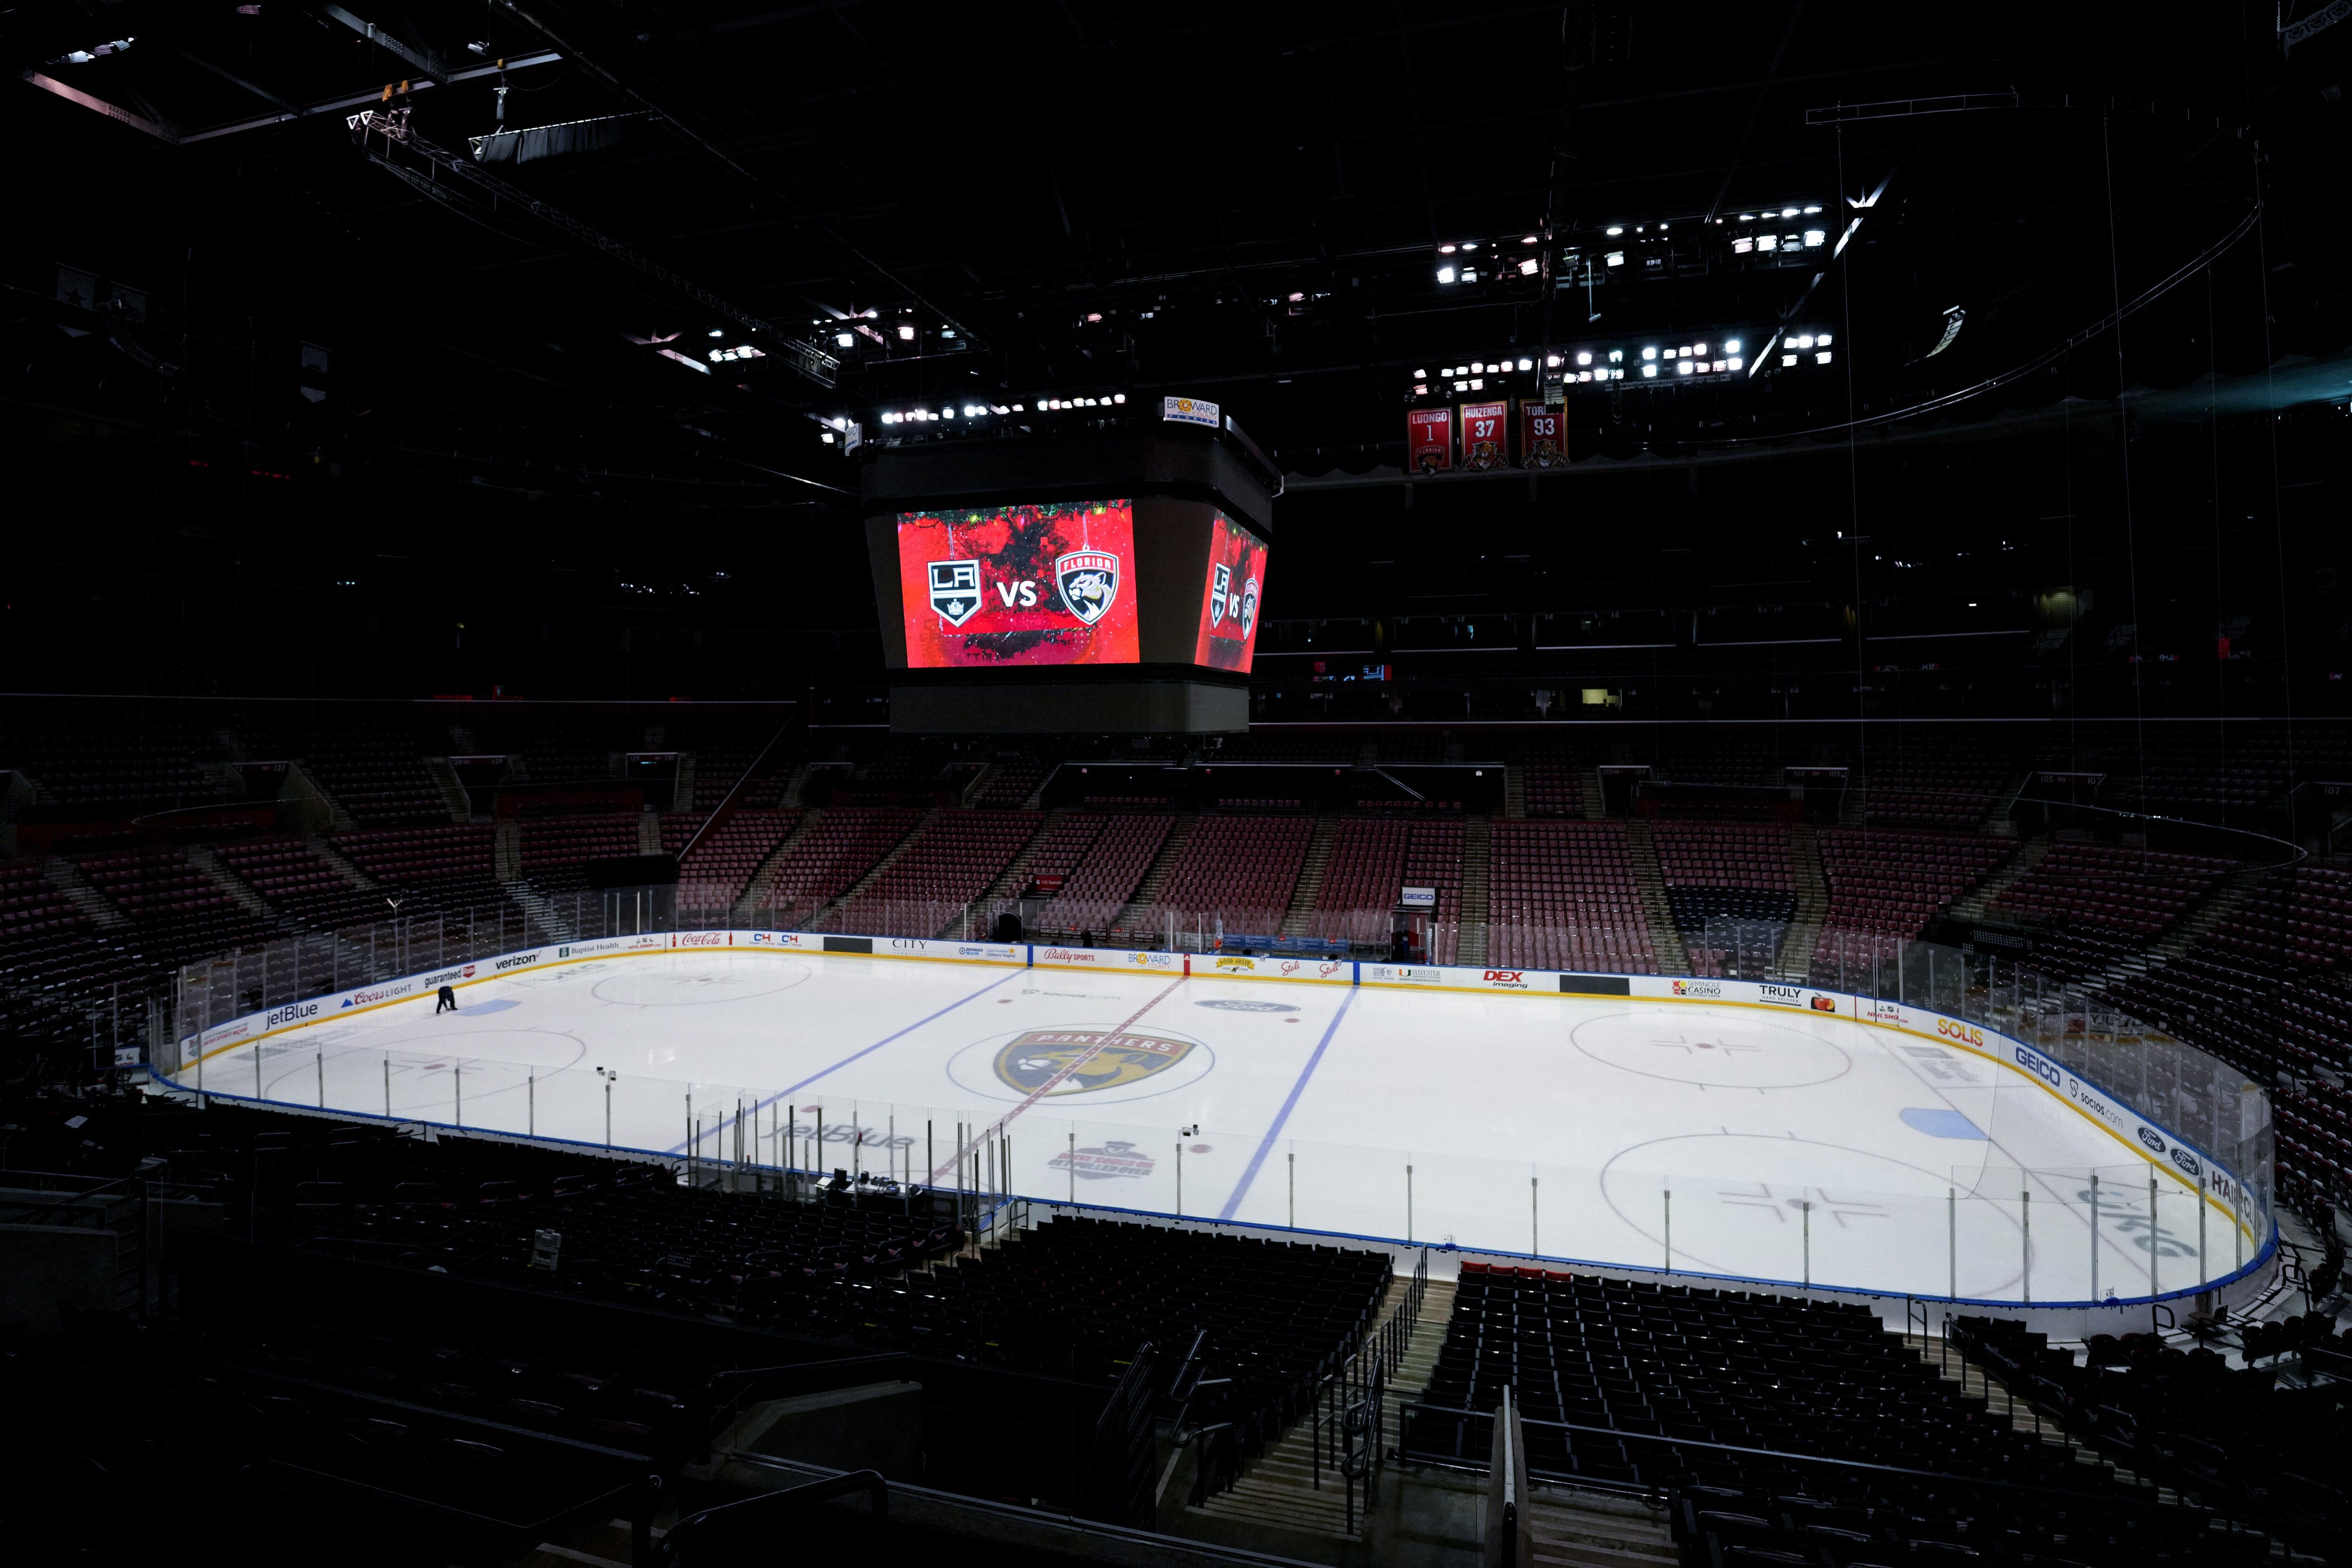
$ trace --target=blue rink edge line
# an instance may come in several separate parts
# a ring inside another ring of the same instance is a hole
[[[991,983],[888,1036],[838,1060],[780,1091],[756,1101],[752,1108],[754,1113],[798,1093],[803,1088],[937,1020],[1010,980],[1027,974],[1026,969],[1015,968]],[[688,1151],[688,1141],[682,1141],[663,1152],[667,1154],[683,1156]],[[721,1131],[737,1119],[731,1116],[716,1125]]]
[[[1219,1220],[1231,1220],[1249,1190],[1313,1074],[1317,1069],[1358,991],[1351,986],[1284,1102],[1262,1139],[1231,1195],[1217,1216]]]

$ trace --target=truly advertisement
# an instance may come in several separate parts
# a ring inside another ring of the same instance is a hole
[[[1209,559],[1192,662],[1206,667],[1245,673],[1251,669],[1269,551],[1265,542],[1220,511],[1212,521]]]
[[[1139,656],[1131,500],[1108,500],[901,513],[895,518],[908,667],[918,668],[1137,663]]]

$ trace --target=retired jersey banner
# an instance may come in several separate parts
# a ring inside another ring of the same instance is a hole
[[[1569,462],[1564,407],[1547,404],[1539,400],[1522,400],[1522,466],[1531,469],[1564,468]]]
[[[1463,468],[1469,470],[1487,470],[1504,466],[1508,461],[1508,429],[1509,405],[1507,400],[1461,405]]]
[[[1452,441],[1453,411],[1449,408],[1425,408],[1408,411],[1407,470],[1431,473],[1450,469],[1453,466]]]

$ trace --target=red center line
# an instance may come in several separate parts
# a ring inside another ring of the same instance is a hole
[[[1000,1135],[1011,1123],[1114,1042],[1161,1000],[1184,983],[1184,976],[1180,975],[1110,1031],[1104,1032],[1092,1046],[1045,1081],[995,1123],[980,1132],[931,1172],[932,1184],[937,1184],[942,1175],[957,1168],[959,1162],[982,1145],[984,1139]]]

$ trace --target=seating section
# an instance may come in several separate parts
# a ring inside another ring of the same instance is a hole
[[[1427,963],[1452,964],[1455,957],[1460,913],[1463,826],[1458,822],[1346,818],[1337,824],[1308,934],[1386,949],[1392,915],[1403,886],[1430,887],[1438,892]]]
[[[940,813],[914,833],[882,870],[839,910],[841,930],[924,938],[941,933],[961,910],[985,893],[1042,826],[1045,818],[1039,813],[972,811]]]
[[[0,987],[12,994],[60,1005],[77,995],[95,994],[118,982],[144,979],[139,953],[102,933],[70,899],[47,879],[39,863],[28,859],[0,861]]]
[[[1572,823],[1499,820],[1490,826],[1488,963],[1506,966],[1654,973],[1659,969],[1622,822]]]
[[[1984,821],[1999,799],[2000,791],[2016,766],[2006,755],[1989,753],[1979,745],[1911,742],[1894,754],[1874,753],[1866,764],[1866,817],[1872,824],[1954,829],[1968,828]]]
[[[1074,813],[1056,818],[1028,868],[1033,879],[1063,878],[1059,890],[1030,923],[1039,931],[1061,934],[1108,930],[1134,896],[1172,826],[1175,818],[1165,814],[1113,815]]]
[[[1226,931],[1272,933],[1279,930],[1293,896],[1314,830],[1313,819],[1304,816],[1205,816],[1183,847],[1159,895],[1157,904],[1183,915],[1221,918]]]
[[[679,900],[682,904],[698,908],[728,908],[744,894],[754,874],[780,843],[791,835],[803,818],[799,812],[751,808],[735,810],[720,826],[694,845],[692,856],[679,867]],[[671,815],[662,817],[664,848],[674,856],[683,850],[702,820],[699,816]]]
[[[830,810],[807,826],[775,859],[766,895],[778,921],[805,917],[847,890],[921,820],[921,813],[903,808],[842,807]]]
[[[225,798],[223,788],[198,761],[219,758],[219,744],[165,714],[141,708],[114,723],[100,718],[27,715],[19,721],[0,723],[0,770],[24,773],[41,799],[75,805],[112,807],[128,813],[215,803]]]
[[[2082,1359],[2017,1321],[1963,1316],[1953,1320],[1953,1349],[1992,1372],[2070,1434],[2150,1482],[2271,1529],[2306,1552],[2331,1537],[2336,1559],[2347,1542],[2339,1533],[2352,1511],[2338,1458],[2352,1428],[2332,1381],[2304,1387],[2283,1387],[2276,1369],[2252,1366],[2273,1337],[2297,1344],[2305,1373],[2344,1367],[2345,1342],[2333,1334],[2333,1318],[2317,1313],[2264,1326],[2273,1335],[2244,1334],[2240,1367],[2210,1345],[2183,1351],[2147,1333],[2091,1334]],[[2273,1543],[2248,1531],[2241,1540],[2211,1535],[2199,1543],[2199,1560],[2265,1561]]]
[[[1538,762],[1528,763],[1522,773],[1526,814],[1530,817],[1583,817],[1586,813],[1586,785],[1590,770],[1571,763],[1550,762]]]
[[[2307,972],[2338,969],[2352,962],[2352,869],[2339,864],[2305,863],[2271,873],[2261,880],[2202,940],[2214,950],[2262,961],[2283,959]]]
[[[1796,875],[1787,827],[1661,823],[1653,827],[1653,842],[1673,914],[1685,931],[1695,934],[1710,917],[1787,921],[1792,915],[1796,899]]]
[[[520,824],[520,862],[523,877],[543,891],[567,891],[586,887],[585,862],[634,857],[641,853],[637,814],[596,816],[526,819]]]
[[[449,820],[449,805],[425,765],[414,738],[400,732],[347,731],[328,743],[314,743],[304,763],[331,797],[362,826]]]
[[[1825,926],[1849,931],[1873,931],[1907,938],[1919,936],[1930,918],[2000,867],[2014,851],[2014,841],[1972,836],[1824,828],[1816,837],[1829,899]]]
[[[1051,763],[1042,760],[1024,758],[1001,759],[972,804],[980,809],[1013,809],[1021,806],[1043,784],[1053,768]]]
[[[153,962],[171,968],[280,934],[276,923],[249,910],[176,847],[157,846],[85,856],[77,862],[83,877],[133,922],[138,950]]]
[[[341,834],[330,838],[331,846],[371,878],[400,889],[405,915],[436,909],[446,911],[502,905],[506,898],[496,879],[493,858],[493,828],[488,825],[450,825]]]
[[[222,863],[248,884],[278,910],[312,927],[332,929],[394,918],[396,912],[385,900],[387,895],[362,887],[321,857],[313,846],[293,838],[269,838],[225,844],[216,852]]]
[[[1786,1464],[1727,1451],[1750,1448],[2061,1488],[2095,1487],[2065,1449],[2045,1447],[1964,1394],[1859,1302],[1829,1302],[1465,1263],[1436,1369],[1403,1436],[1406,1458],[1484,1458],[1487,1425],[1450,1414],[1494,1412],[1507,1384],[1527,1424],[1527,1461],[1535,1475],[1615,1486],[1739,1488]],[[1801,1468],[1801,1491],[1835,1484],[1837,1470]],[[1856,1551],[1832,1561],[1887,1561]],[[1663,1437],[1720,1448],[1675,1448]]]
[[[2187,914],[2233,864],[2225,859],[2109,845],[2062,841],[2028,871],[2002,889],[1993,905],[1994,912],[2025,920],[2058,920],[2130,941],[2144,942],[2162,934]]]
[[[1139,1342],[1152,1342],[1174,1365],[1204,1331],[1211,1365],[1234,1382],[1227,1408],[1244,1422],[1244,1452],[1255,1452],[1307,1409],[1318,1379],[1351,1353],[1371,1324],[1390,1281],[1391,1261],[1382,1254],[1078,1217],[1059,1219],[1022,1232],[1002,1247],[958,1258],[952,1266],[908,1276],[897,1289],[875,1291],[862,1338],[883,1346],[1004,1363],[1094,1381],[1113,1382]]]

